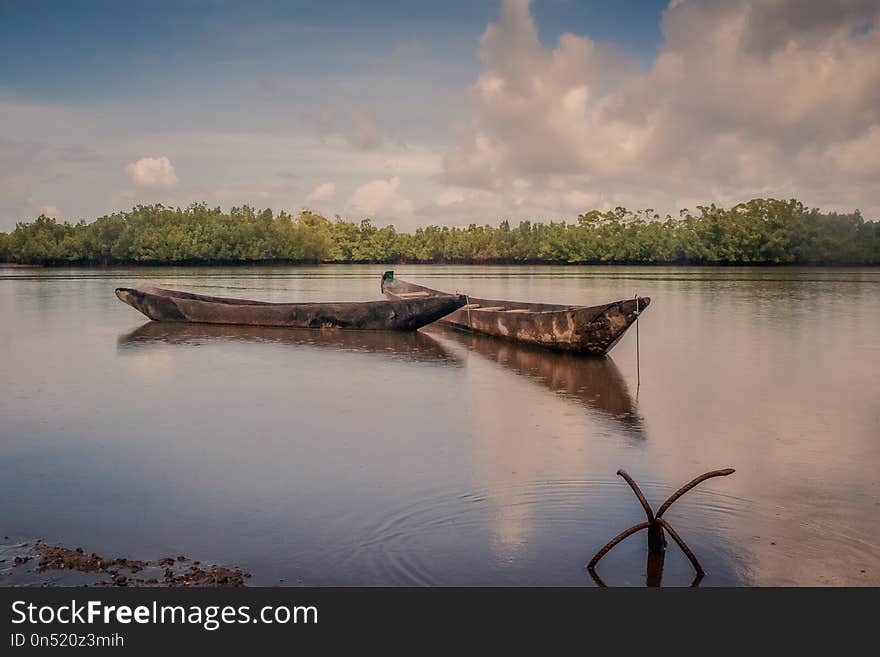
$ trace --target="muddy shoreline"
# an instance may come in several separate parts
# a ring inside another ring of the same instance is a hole
[[[122,556],[108,558],[95,552],[88,552],[82,548],[47,544],[41,538],[33,542],[22,542],[6,546],[0,559],[0,565],[5,579],[17,575],[30,575],[21,586],[85,586],[146,587],[155,586],[193,588],[242,587],[251,575],[238,567],[215,564],[205,564],[184,555],[166,556],[150,560],[134,559]]]

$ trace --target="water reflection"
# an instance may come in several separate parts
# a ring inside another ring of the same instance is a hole
[[[880,485],[873,465],[880,461],[879,348],[880,271],[863,270],[463,267],[415,267],[408,276],[437,288],[469,287],[488,297],[593,305],[627,290],[662,300],[641,321],[641,388],[636,400],[634,334],[627,334],[608,361],[587,361],[466,334],[363,334],[177,325],[144,325],[114,298],[115,286],[151,284],[276,300],[375,299],[376,267],[46,269],[0,285],[0,516],[11,541],[33,536],[112,554],[187,554],[248,568],[255,584],[356,585],[589,585],[585,564],[611,536],[640,519],[639,506],[612,473],[624,466],[637,477],[648,500],[664,500],[677,482],[718,464],[732,464],[741,473],[717,490],[697,490],[673,509],[669,519],[699,557],[707,574],[701,585],[876,585],[880,580]],[[642,585],[660,573],[656,561],[646,568],[645,536],[631,536],[601,561],[601,576],[609,586]],[[694,577],[689,560],[674,547],[664,555],[662,585],[688,585]]]
[[[641,429],[643,421],[637,410],[635,402],[619,369],[611,358],[590,358],[548,350],[482,335],[464,332],[436,325],[430,328],[431,335],[464,346],[471,352],[480,354],[528,379],[570,399],[576,400],[584,406],[622,424],[628,429]]]
[[[661,587],[662,582],[663,572],[665,561],[665,550],[655,550],[647,549],[647,556],[645,582],[645,586],[651,588]],[[601,577],[596,570],[588,570],[588,573],[594,583],[597,587],[604,588],[608,586]],[[694,577],[690,585],[691,589],[699,587],[705,575],[697,573]]]
[[[156,343],[193,346],[213,342],[250,342],[326,348],[387,355],[413,361],[458,364],[460,360],[435,339],[421,332],[377,331],[325,331],[302,329],[161,322],[150,321],[144,324],[133,331],[120,335],[117,340],[118,349],[125,350]]]
[[[473,500],[485,505],[487,527],[491,533],[490,548],[499,563],[514,563],[524,559],[529,546],[542,539],[539,535],[547,521],[561,513],[570,520],[573,508],[580,507],[582,514],[596,488],[596,481],[584,481],[578,474],[587,471],[597,454],[586,447],[592,436],[622,436],[644,438],[641,419],[622,375],[610,358],[590,358],[557,352],[487,336],[432,325],[430,333],[463,356],[469,375],[469,417],[475,428],[474,468],[481,481],[483,492],[474,493]],[[555,408],[546,401],[536,404],[535,386],[575,404],[586,412],[572,412],[561,405]],[[484,381],[496,381],[501,373],[529,385],[485,385]],[[547,472],[568,472],[571,476],[548,481]],[[472,354],[480,356],[476,361],[468,357]]]

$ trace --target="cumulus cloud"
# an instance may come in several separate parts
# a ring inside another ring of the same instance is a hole
[[[178,180],[173,165],[166,156],[159,157],[144,157],[126,166],[126,172],[133,183],[140,187],[149,187],[171,189],[177,186]]]
[[[650,69],[642,72],[637,62],[613,48],[581,36],[563,34],[552,49],[541,44],[527,0],[503,0],[498,20],[486,28],[479,47],[484,70],[470,91],[475,106],[471,121],[460,128],[444,159],[444,178],[451,184],[489,190],[502,197],[505,206],[564,211],[583,203],[662,207],[673,210],[689,200],[733,202],[759,195],[797,196],[814,205],[880,211],[880,186],[853,183],[874,176],[880,166],[880,150],[873,146],[880,136],[880,4],[872,0],[828,0],[817,4],[786,0],[733,3],[726,0],[672,2],[662,18],[664,41]],[[514,189],[514,180],[528,181],[527,189]]]
[[[336,187],[334,183],[330,182],[324,182],[315,187],[309,194],[306,199],[307,202],[325,202],[333,199],[336,193]]]
[[[48,217],[58,220],[63,219],[63,215],[55,205],[44,205],[39,207],[39,213]]]
[[[438,206],[446,207],[462,203],[466,201],[466,197],[463,191],[456,189],[447,189],[443,191],[436,197],[435,202]]]
[[[413,203],[399,192],[401,181],[399,177],[395,176],[387,180],[383,179],[373,180],[357,188],[352,195],[349,201],[349,205],[354,212],[369,215],[380,215],[395,216],[408,215],[413,212]]]
[[[481,64],[463,104],[457,75],[428,75],[426,66],[446,67],[445,55],[405,42],[385,61],[368,62],[357,83],[328,71],[324,88],[303,96],[300,84],[276,75],[261,90],[278,95],[274,103],[252,103],[253,83],[229,87],[247,90],[224,106],[223,121],[202,102],[167,96],[163,116],[129,99],[98,107],[37,104],[0,91],[0,230],[11,230],[17,221],[33,218],[45,204],[55,204],[69,217],[91,218],[144,201],[185,205],[196,199],[223,206],[247,204],[292,209],[307,201],[335,211],[370,214],[409,230],[430,222],[462,225],[510,219],[570,219],[586,209],[623,206],[671,211],[711,201],[727,204],[762,195],[793,197],[826,209],[861,209],[868,218],[880,218],[880,12],[877,0],[686,0],[670,4],[662,17],[663,40],[649,66],[608,44],[570,33],[542,44],[527,1],[505,0],[477,46]],[[191,164],[180,181],[168,156],[133,160],[130,154],[170,154]],[[321,181],[333,181],[335,194],[319,187]],[[258,126],[252,130],[235,130],[236,125]]]

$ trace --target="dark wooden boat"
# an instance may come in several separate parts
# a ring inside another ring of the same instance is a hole
[[[309,303],[278,303],[208,296],[186,292],[156,288],[142,290],[131,288],[116,288],[116,296],[153,320],[217,324],[323,329],[389,330],[413,331],[440,318],[465,305],[465,297],[453,295],[433,295],[429,298],[384,300],[365,302]]]
[[[552,349],[598,356],[604,355],[615,345],[638,316],[650,304],[650,298],[644,297],[622,300],[596,306],[572,306],[485,299],[468,296],[466,305],[444,317],[440,322],[457,328],[536,345]],[[407,300],[436,298],[448,294],[395,278],[391,270],[383,275],[381,287],[383,294],[390,299]]]

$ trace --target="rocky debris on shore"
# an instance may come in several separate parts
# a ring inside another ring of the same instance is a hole
[[[94,552],[87,553],[80,547],[50,546],[39,540],[30,548],[31,555],[16,556],[14,560],[15,567],[22,565],[34,558],[39,559],[35,568],[35,572],[60,571],[73,571],[110,577],[108,579],[100,579],[93,582],[94,586],[121,586],[218,587],[241,587],[250,575],[239,568],[213,564],[203,568],[200,561],[194,561],[183,555],[161,558],[154,561],[139,560],[120,557],[109,559]]]
[[[132,573],[137,573],[145,568],[147,562],[122,558],[107,559],[93,552],[87,556],[81,547],[71,549],[60,546],[51,546],[38,542],[32,549],[40,559],[36,567],[37,572],[42,572],[52,569],[61,570],[68,569],[83,572],[106,572],[113,576],[118,575],[120,570],[125,569]]]
[[[194,564],[187,570],[176,574],[171,568],[166,568],[163,583],[169,586],[198,587],[239,587],[244,586],[244,579],[249,578],[249,574],[238,568],[230,568],[216,565],[212,565],[206,569]]]

